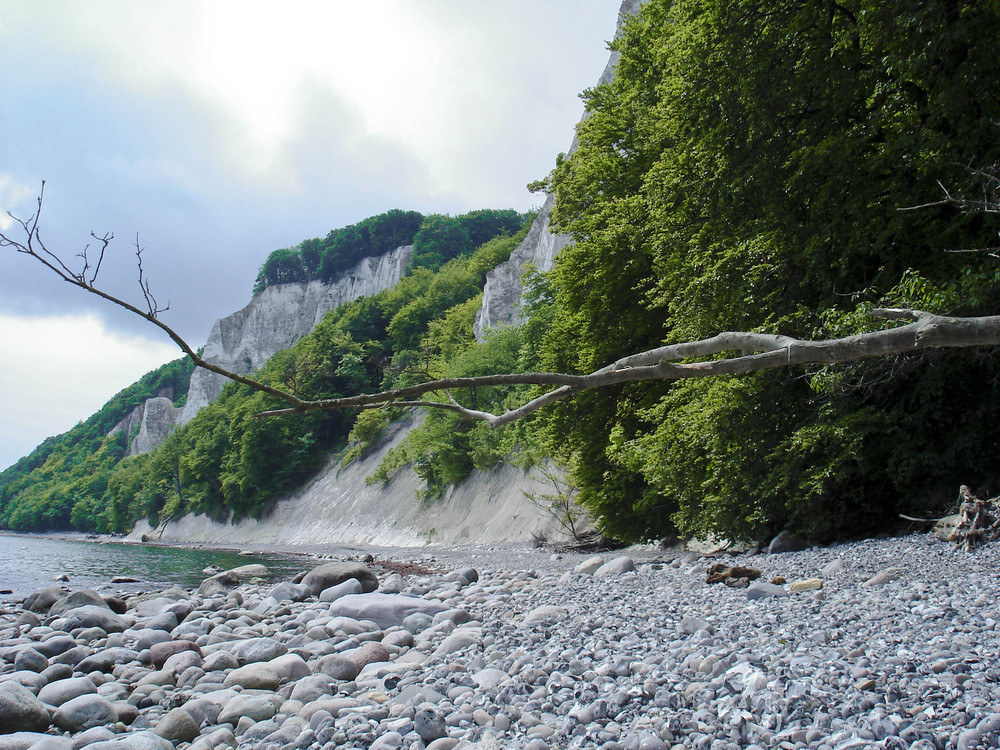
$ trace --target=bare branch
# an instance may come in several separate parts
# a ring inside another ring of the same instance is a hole
[[[261,417],[294,414],[308,411],[349,408],[371,408],[388,404],[449,409],[471,419],[483,420],[495,428],[520,419],[544,407],[587,390],[631,382],[735,375],[796,365],[842,363],[924,349],[1000,345],[1000,316],[957,318],[904,309],[875,309],[871,314],[884,319],[915,321],[899,327],[837,339],[816,341],[800,340],[785,336],[744,332],[726,332],[704,340],[666,346],[629,356],[587,375],[552,373],[524,373],[463,378],[445,378],[379,393],[307,402],[300,406],[260,413]],[[503,385],[548,385],[557,387],[521,406],[497,415],[465,408],[456,402],[413,401],[407,400],[431,392]],[[679,360],[723,354],[731,351],[742,352],[739,356],[690,362]]]
[[[140,265],[139,278],[147,306],[146,311],[95,286],[84,272],[75,273],[55,254],[46,247],[40,236],[38,222],[41,212],[44,182],[38,198],[38,211],[27,219],[21,219],[7,212],[21,228],[25,235],[23,239],[13,238],[0,230],[0,247],[9,247],[22,254],[30,256],[42,264],[64,281],[110,302],[146,320],[162,330],[196,365],[284,401],[294,408],[302,408],[308,403],[291,394],[251,378],[235,373],[203,359],[178,333],[157,318],[157,313],[161,312],[151,294]],[[100,240],[109,244],[113,235],[106,235]],[[141,261],[141,249],[137,249],[137,256]],[[102,260],[105,248],[102,248]]]
[[[25,221],[12,216],[27,236],[21,241],[0,233],[0,247],[10,247],[37,260],[67,282],[123,308],[162,329],[196,365],[284,401],[288,407],[259,413],[258,418],[337,409],[369,409],[389,406],[434,408],[454,411],[465,418],[484,421],[494,428],[513,422],[551,404],[589,390],[625,383],[734,375],[800,365],[842,363],[926,349],[1000,345],[1000,316],[959,318],[906,309],[873,309],[874,318],[910,322],[896,327],[836,339],[813,341],[757,332],[724,332],[704,340],[668,345],[624,357],[589,374],[535,372],[438,379],[381,392],[334,399],[306,399],[204,360],[179,334],[156,317],[162,311],[151,292],[142,265],[142,248],[136,238],[136,260],[146,311],[95,286],[97,274],[112,236],[97,237],[102,243],[101,256],[92,274],[80,273],[74,273],[42,243],[38,230],[42,194],[37,214]],[[498,415],[465,407],[452,396],[451,390],[516,385],[544,386],[552,389],[517,407]],[[444,393],[446,401],[427,400],[420,397],[437,392]]]

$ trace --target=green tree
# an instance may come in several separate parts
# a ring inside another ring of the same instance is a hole
[[[669,342],[701,339],[723,330],[770,330],[810,338],[857,331],[855,308],[892,303],[966,315],[993,310],[1000,301],[994,269],[946,251],[993,244],[997,225],[982,215],[966,215],[946,206],[916,212],[898,209],[934,200],[940,183],[971,192],[966,164],[997,162],[1000,99],[990,51],[1000,40],[1000,19],[996,5],[968,2],[797,2],[650,0],[613,45],[622,53],[615,79],[586,93],[588,116],[578,129],[579,149],[559,163],[548,181],[556,196],[555,225],[577,241],[561,254],[550,280],[555,313],[540,343],[545,369],[587,372],[626,354]],[[996,446],[986,430],[961,431],[952,415],[993,412],[996,357],[966,352],[903,357],[844,368],[753,375],[732,383],[623,386],[578,398],[543,418],[550,447],[574,467],[582,498],[605,529],[625,538],[655,537],[672,529],[764,537],[787,524],[825,538],[869,528],[872,518],[893,518],[895,507],[929,504],[963,482],[996,483],[1000,464],[979,450],[963,458],[948,449],[954,443]],[[937,454],[955,459],[950,465],[915,458]],[[915,403],[909,392],[936,395]],[[975,398],[963,389],[970,380],[977,384]]]
[[[421,267],[436,270],[446,261],[469,252],[476,247],[459,219],[442,215],[434,215],[426,218],[413,240],[414,252],[410,262],[411,269]]]
[[[308,274],[302,256],[297,249],[280,249],[272,252],[260,269],[254,287],[254,294],[259,294],[265,287],[287,283],[303,282],[308,280]]]

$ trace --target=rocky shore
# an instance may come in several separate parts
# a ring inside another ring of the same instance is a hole
[[[174,589],[143,594],[46,589],[0,615],[0,749],[227,748],[422,750],[601,748],[726,750],[740,748],[915,748],[919,750],[997,747],[1000,742],[1000,688],[997,544],[967,553],[930,536],[914,535],[778,554],[744,554],[714,558],[649,550],[596,556],[458,550],[408,559],[322,561],[294,581],[265,582],[268,572],[255,564],[209,576],[197,591]],[[706,583],[707,570],[717,565],[760,571],[757,580],[712,574],[731,585]]]

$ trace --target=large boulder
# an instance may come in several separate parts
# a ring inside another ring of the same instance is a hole
[[[82,606],[94,606],[104,608],[110,610],[109,606],[98,592],[87,589],[82,589],[71,593],[64,596],[55,601],[48,610],[48,614],[51,616],[59,615]]]
[[[56,739],[53,735],[38,732],[26,731],[18,731],[12,733],[0,735],[0,750],[27,750],[38,743]]]
[[[183,708],[178,707],[173,709],[161,718],[154,728],[154,732],[159,736],[178,743],[185,742],[192,742],[200,733],[200,727],[197,721]]]
[[[771,540],[768,549],[768,554],[777,554],[804,550],[809,546],[807,542],[801,538],[787,530],[784,530]]]
[[[302,584],[308,587],[312,595],[317,596],[325,589],[351,579],[356,579],[361,583],[363,592],[374,592],[378,587],[378,580],[375,574],[364,564],[353,562],[331,562],[319,566],[308,572],[302,580]]]
[[[22,731],[33,732],[44,732],[49,726],[51,720],[49,710],[30,690],[14,680],[0,683],[0,733],[10,733]]]
[[[394,626],[401,626],[405,618],[415,613],[422,613],[432,617],[440,612],[446,611],[448,607],[440,602],[398,594],[364,593],[340,597],[330,605],[329,613],[334,616],[343,616],[361,620],[372,620],[382,629]]]
[[[38,697],[43,702],[55,707],[59,706],[74,698],[84,695],[97,693],[97,687],[88,675],[78,677],[72,677],[52,682],[44,686],[39,690]]]
[[[253,563],[236,567],[225,572],[242,582],[246,582],[255,578],[266,578],[269,574],[269,569],[264,565],[257,563]]]
[[[66,595],[66,590],[58,587],[50,587],[31,594],[24,600],[23,605],[24,609],[41,614],[46,614],[54,603]]]
[[[79,628],[99,628],[106,633],[123,632],[128,626],[128,622],[105,606],[93,605],[78,606],[64,613],[60,619],[55,621],[60,629],[70,632]]]
[[[241,665],[258,662],[269,661],[288,653],[287,647],[281,642],[269,637],[258,637],[235,642],[233,646],[228,649],[236,658]]]
[[[80,732],[90,728],[116,722],[118,718],[118,713],[114,705],[100,695],[92,694],[86,694],[71,699],[60,706],[54,713],[53,722],[62,729],[73,733]]]

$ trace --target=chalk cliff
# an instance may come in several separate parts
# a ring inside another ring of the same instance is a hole
[[[536,533],[554,539],[562,538],[559,525],[552,516],[525,498],[525,490],[540,495],[553,492],[553,487],[530,472],[503,465],[486,472],[477,471],[439,500],[423,503],[416,500],[423,483],[411,469],[400,470],[387,484],[368,485],[366,480],[389,450],[413,427],[415,417],[393,424],[384,440],[368,456],[340,469],[335,458],[308,486],[278,503],[272,513],[261,519],[244,519],[235,523],[219,523],[202,516],[185,516],[152,529],[144,520],[135,526],[128,539],[136,542],[144,538],[169,543],[200,543],[302,545],[333,544],[363,544],[379,546],[465,545],[529,541]]]
[[[168,389],[155,397],[148,399],[130,412],[125,418],[109,431],[108,437],[121,433],[133,436],[129,446],[128,456],[133,456],[153,450],[162,442],[176,425],[181,409],[175,407]]]
[[[318,281],[270,286],[254,297],[245,308],[215,322],[204,348],[205,359],[239,374],[246,374],[257,370],[274,354],[290,346],[299,338],[309,333],[322,319],[326,313],[341,304],[361,297],[374,295],[398,282],[412,254],[412,246],[402,246],[384,255],[364,259],[338,279],[329,284]],[[215,399],[227,381],[222,376],[197,368],[192,375],[187,400],[178,420],[181,425],[191,420],[200,409]]]
[[[533,534],[559,536],[558,523],[526,498],[525,492],[541,495],[554,490],[533,473],[502,465],[488,472],[476,471],[439,501],[423,504],[415,499],[423,484],[410,468],[400,470],[387,484],[368,485],[366,480],[390,448],[399,443],[414,425],[416,416],[393,425],[384,441],[369,456],[341,469],[333,458],[308,486],[279,502],[267,518],[220,524],[202,516],[187,516],[167,522],[154,530],[141,522],[130,535],[135,539],[146,537],[171,543],[288,544],[359,544],[408,546],[420,544],[483,544],[508,541],[526,542]],[[205,349],[207,357],[239,372],[249,372],[309,331],[328,309],[357,296],[374,294],[397,281],[412,249],[404,247],[380,259],[368,259],[369,266],[348,276],[355,277],[336,300],[316,282],[269,287],[244,309],[216,323]],[[549,219],[554,200],[549,197],[527,236],[507,262],[490,272],[475,327],[478,338],[490,328],[522,321],[522,276],[529,267],[545,272],[572,238],[551,232]],[[208,373],[196,372],[181,419],[184,423],[219,394],[224,381]],[[641,6],[645,0],[623,0],[618,24]],[[618,56],[613,53],[600,81],[612,77]]]
[[[554,196],[549,196],[534,223],[529,233],[512,254],[509,260],[491,271],[487,276],[482,306],[477,315],[474,327],[476,338],[481,340],[489,329],[504,325],[516,325],[524,321],[522,277],[530,270],[542,272],[551,269],[558,253],[573,240],[569,235],[553,233],[550,226],[550,213],[554,204]],[[618,26],[619,30],[628,17],[636,12],[648,0],[624,0],[619,11]],[[606,83],[613,78],[619,55],[613,51],[598,83]],[[573,153],[578,146],[575,137],[568,152]]]

